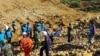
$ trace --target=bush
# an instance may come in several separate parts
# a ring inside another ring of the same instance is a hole
[[[72,2],[71,0],[70,7],[75,8],[75,7],[79,7],[81,0],[73,0]]]
[[[69,5],[70,1],[71,0],[61,0],[61,3],[65,4],[68,3]]]
[[[69,6],[73,8],[78,7],[79,7],[79,3],[80,5],[81,0],[72,0],[74,1],[68,0],[61,0],[61,3],[66,4],[66,3],[70,5]]]
[[[75,2],[71,2],[73,3],[70,3],[70,7],[73,8],[79,7],[79,4]]]
[[[95,6],[89,6],[87,9],[87,11],[100,11],[98,10],[100,9]]]

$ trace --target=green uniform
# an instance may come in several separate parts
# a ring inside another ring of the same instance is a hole
[[[40,44],[39,40],[37,39],[40,38],[40,33],[37,31],[33,32],[36,34],[34,36],[35,44],[34,48],[38,48]]]

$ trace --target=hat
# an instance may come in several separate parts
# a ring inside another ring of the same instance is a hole
[[[45,35],[46,37],[47,33],[46,31],[42,31],[42,35]]]
[[[22,35],[24,35],[24,36],[28,34],[25,32],[23,32]]]

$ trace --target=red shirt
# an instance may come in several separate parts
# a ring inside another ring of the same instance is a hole
[[[24,52],[25,49],[31,49],[33,45],[33,41],[28,37],[24,37],[23,39],[21,39],[20,47],[22,51],[22,48]]]

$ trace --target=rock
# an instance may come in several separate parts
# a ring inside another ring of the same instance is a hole
[[[95,51],[93,55],[96,56],[100,56],[100,50],[97,50],[96,53]]]
[[[89,53],[86,51],[85,50],[82,54],[82,56],[92,56],[93,55],[92,51],[91,53]]]
[[[78,52],[80,53],[76,53],[76,56],[82,56],[82,53]]]

